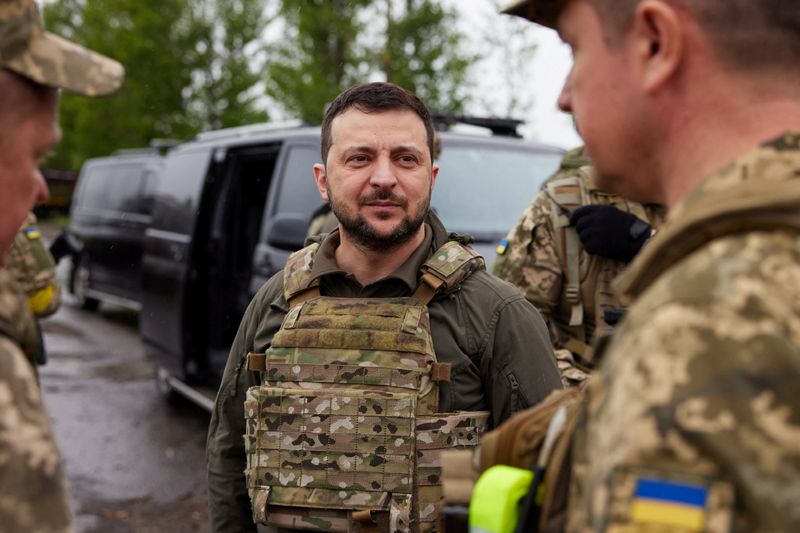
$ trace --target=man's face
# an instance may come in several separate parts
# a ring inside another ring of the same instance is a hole
[[[400,110],[366,113],[353,107],[335,117],[330,131],[332,143],[325,165],[314,165],[315,177],[323,200],[330,202],[343,232],[356,243],[372,250],[380,250],[399,246],[418,234],[429,207],[432,189],[439,169],[432,164],[427,142],[426,130],[422,121],[413,111]]]
[[[47,198],[48,190],[44,179],[39,170],[39,164],[61,137],[57,119],[57,97],[50,100],[32,105],[29,112],[12,113],[11,117],[0,117],[0,121],[3,125],[0,135],[0,190],[2,190],[3,207],[0,211],[0,263],[5,264],[5,255],[27,214],[37,201],[41,201]]]
[[[629,63],[626,59],[627,46],[625,40],[609,46],[604,37],[601,22],[594,8],[583,0],[574,0],[566,5],[559,18],[558,27],[562,39],[572,48],[573,66],[564,84],[558,101],[560,109],[572,113],[589,155],[596,169],[598,185],[603,190],[629,196],[637,186],[633,181],[640,158],[634,151],[641,148],[643,119]]]

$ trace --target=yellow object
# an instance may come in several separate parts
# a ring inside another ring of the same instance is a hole
[[[682,528],[688,531],[703,531],[705,524],[705,512],[703,508],[694,508],[681,505],[672,504],[655,501],[638,500],[633,502],[630,513],[631,521],[636,523],[653,524]]]
[[[55,294],[55,288],[53,284],[48,284],[46,287],[28,296],[28,305],[31,312],[38,316],[46,311],[50,306]]]
[[[485,471],[478,480],[473,490],[469,516],[470,533],[514,533],[518,520],[518,508],[519,500],[525,496],[530,488],[533,477],[533,471],[502,465],[495,465]]]

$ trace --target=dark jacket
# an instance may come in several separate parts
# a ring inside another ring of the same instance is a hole
[[[545,324],[539,314],[512,285],[481,270],[468,277],[456,292],[435,298],[429,305],[432,335],[438,361],[452,363],[452,381],[441,385],[440,410],[490,410],[492,424],[497,425],[515,412],[541,401],[553,390],[562,387]],[[283,272],[272,277],[259,291],[247,309],[233,344],[212,415],[207,446],[209,504],[213,532],[255,531],[245,483],[244,421],[243,404],[247,388],[259,384],[259,376],[244,367],[246,354],[250,351],[264,352],[289,309],[283,294]],[[334,231],[323,241],[314,261],[313,272],[320,276],[322,295],[343,297],[384,297],[409,296],[417,285],[417,270],[425,260],[451,237],[435,215],[429,215],[426,230],[426,240],[404,265],[386,278],[363,288],[351,275],[338,269],[332,257],[339,234]]]

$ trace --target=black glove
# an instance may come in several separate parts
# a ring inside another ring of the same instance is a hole
[[[627,263],[631,261],[650,237],[651,233],[651,226],[634,215],[622,211],[611,205],[587,205],[574,210],[570,218],[571,225],[574,226],[585,249],[588,253]]]
[[[57,263],[65,256],[69,255],[74,256],[79,254],[82,250],[82,244],[68,230],[64,229],[53,242],[50,247],[49,250],[55,261]]]

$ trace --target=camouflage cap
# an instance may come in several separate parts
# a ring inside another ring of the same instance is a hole
[[[514,0],[505,7],[501,9],[501,13],[519,16],[555,30],[560,11],[568,1],[566,0]]]
[[[119,87],[124,77],[124,69],[120,63],[91,51],[55,35],[44,31],[41,16],[34,0],[0,0],[0,67],[6,68],[41,84],[88,96],[97,96],[109,94]]]

